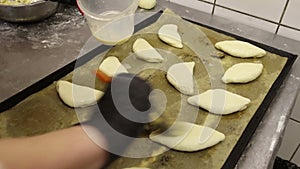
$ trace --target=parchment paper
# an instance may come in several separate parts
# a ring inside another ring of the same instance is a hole
[[[184,48],[178,49],[170,46],[160,41],[156,34],[150,32],[157,32],[161,25],[180,20],[179,18],[173,20],[163,14],[161,18],[154,24],[133,36],[128,42],[114,47],[106,53],[100,54],[90,61],[62,79],[70,81],[75,73],[75,82],[82,85],[89,86],[102,90],[106,87],[104,84],[97,80],[91,70],[96,70],[104,56],[114,55],[124,62],[126,67],[129,68],[129,72],[137,72],[142,77],[149,80],[153,87],[160,89],[165,92],[167,100],[167,107],[162,116],[169,121],[173,121],[178,117],[179,111],[181,119],[188,119],[196,116],[196,124],[203,124],[207,118],[218,119],[219,116],[209,114],[203,110],[187,104],[186,101],[187,96],[183,96],[167,82],[165,69],[170,65],[162,65],[139,72],[141,64],[147,64],[140,60],[136,59],[132,52],[132,45],[136,38],[142,37],[148,41],[153,47],[158,48],[160,53],[166,58],[178,58],[171,60],[167,60],[173,63],[181,61],[193,61],[196,63],[194,72],[198,91],[200,93],[213,87],[224,87],[220,78],[223,75],[218,71],[212,76],[211,69],[208,65],[212,62],[221,63],[224,70],[236,63],[245,62],[258,62],[263,63],[264,67],[262,75],[256,80],[247,84],[229,84],[225,86],[226,90],[236,93],[249,98],[252,101],[246,110],[222,117],[216,129],[225,134],[226,138],[223,142],[211,148],[193,153],[188,153],[170,150],[158,156],[143,159],[129,158],[120,158],[107,168],[119,168],[136,166],[154,168],[192,168],[215,169],[221,168],[225,161],[246,127],[248,123],[255,113],[262,102],[287,61],[287,58],[274,54],[268,52],[263,58],[241,59],[227,55],[222,59],[211,57],[215,50],[212,45],[219,41],[233,39],[233,38],[216,32],[203,27],[194,25],[199,31],[200,38],[195,41],[191,41],[185,38],[192,36],[198,37],[190,33],[189,29],[185,28],[185,22],[178,22],[179,32],[183,38]],[[68,107],[62,103],[57,94],[55,88],[55,83],[27,98],[11,109],[0,114],[0,137],[15,137],[35,135],[71,126],[79,122],[73,108]],[[190,49],[191,44],[199,46],[199,53]],[[83,114],[83,120],[87,116]],[[146,151],[142,149],[139,151]]]

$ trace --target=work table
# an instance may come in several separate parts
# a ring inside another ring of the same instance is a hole
[[[14,24],[0,21],[0,66],[1,70],[0,74],[1,86],[0,102],[4,101],[64,66],[70,63],[83,54],[88,49],[81,51],[86,42],[94,40],[84,19],[75,7],[64,6],[53,16],[39,23],[21,24]],[[286,78],[284,83],[278,92],[276,97],[272,102],[266,114],[247,147],[236,167],[244,169],[249,168],[271,168],[279,147],[286,124],[297,96],[298,89],[300,83],[299,79],[292,70],[291,74]],[[205,13],[177,5],[163,0],[159,0],[156,8],[151,11],[155,12],[168,7],[182,17],[219,29],[254,40],[273,47],[299,55],[299,50],[300,42],[271,34],[271,33],[260,30]],[[60,128],[71,126],[70,121],[66,121]],[[3,126],[4,122],[0,120],[0,130],[3,130]],[[6,137],[10,135],[5,135],[0,132],[0,137]],[[91,45],[90,49],[95,48]],[[142,9],[137,12],[143,12]]]

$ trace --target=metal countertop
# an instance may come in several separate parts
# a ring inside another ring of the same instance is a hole
[[[0,70],[1,68],[0,77],[1,84],[0,103],[31,85],[76,59],[85,43],[91,36],[91,34],[85,21],[75,7],[63,6],[55,15],[39,23],[21,24],[14,24],[0,21]],[[253,168],[271,168],[279,147],[286,124],[296,100],[300,82],[298,76],[297,68],[295,63],[290,76],[286,78],[284,83],[271,104],[262,122],[256,131],[245,152],[236,167],[244,169]],[[167,7],[174,11],[179,15],[185,18],[244,37],[260,42],[279,49],[299,55],[300,53],[300,42],[286,38],[261,30],[238,23],[219,17],[177,5],[164,0],[158,0],[158,5],[153,11],[158,11]]]

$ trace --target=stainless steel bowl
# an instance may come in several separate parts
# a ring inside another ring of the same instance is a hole
[[[21,5],[0,5],[0,19],[1,19],[12,22],[32,22],[41,20],[46,18],[50,16],[55,13],[58,7],[58,2],[46,1],[40,1],[32,3]]]

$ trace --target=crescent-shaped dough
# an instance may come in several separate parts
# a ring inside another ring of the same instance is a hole
[[[159,29],[158,34],[159,38],[166,43],[172,46],[177,48],[181,48],[183,47],[182,40],[178,32],[178,28],[177,25],[171,24],[165,24]]]
[[[217,144],[225,139],[225,135],[213,129],[208,127],[186,122],[177,122],[171,126],[167,131],[158,135],[157,136],[154,132],[150,134],[150,139],[155,142],[159,143],[168,147],[176,150],[190,152],[197,151],[211,147]]]
[[[187,102],[191,104],[191,105],[198,106],[212,113],[216,114],[225,115],[240,111],[246,109],[248,104],[250,103],[250,99],[244,97],[234,93],[232,93],[223,89],[210,89],[203,93],[188,98]]]
[[[189,95],[195,94],[194,93],[193,75],[193,71],[195,64],[195,62],[185,62],[181,63],[178,63],[173,65],[168,69],[167,74],[167,78],[170,83],[179,91],[184,94]]]
[[[58,80],[56,84],[56,89],[60,97],[64,103],[71,107],[86,107],[97,103],[98,100],[102,97],[104,93],[101,91],[91,88],[74,84],[71,83],[67,81],[62,80]]]
[[[164,60],[162,56],[145,40],[141,38],[139,38],[134,42],[133,47],[133,51],[136,53],[137,57],[148,62],[162,62]]]
[[[216,48],[221,50],[233,56],[238,57],[244,58],[257,57],[264,57],[262,56],[266,55],[266,51],[262,49],[247,42],[235,40],[227,40],[225,41],[217,42],[215,45]]]
[[[112,77],[118,74],[123,73],[128,73],[127,69],[125,68],[115,56],[110,56],[108,57],[104,60],[103,61],[99,66],[99,70],[100,70],[107,75],[111,77]]]
[[[239,63],[234,65],[228,69],[226,71],[222,78],[222,81],[225,83],[247,83],[254,80],[260,76],[263,70],[263,64],[259,63]]]

